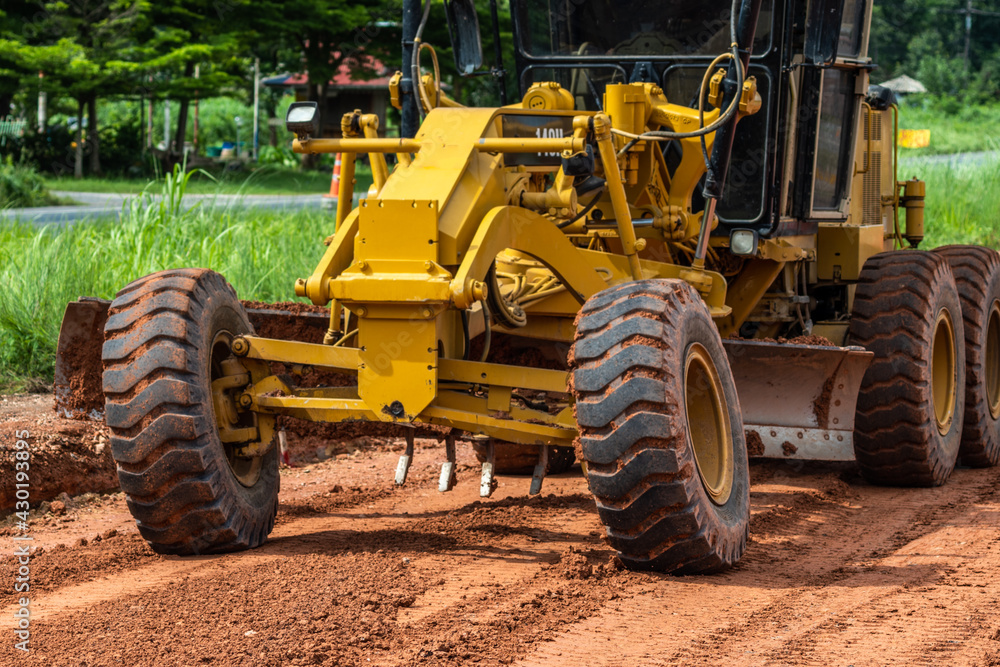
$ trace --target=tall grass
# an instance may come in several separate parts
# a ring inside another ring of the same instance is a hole
[[[949,162],[931,163],[915,160],[905,160],[900,163],[899,176],[901,180],[915,176],[926,181],[925,242],[921,247],[933,247],[950,244],[978,244],[1000,250],[1000,159],[992,159],[984,162],[959,164]]]
[[[1000,106],[968,106],[955,104],[955,108],[943,108],[928,98],[923,107],[917,102],[901,105],[899,121],[901,129],[930,129],[930,146],[918,149],[900,148],[901,154],[907,156],[1000,150]]]
[[[303,171],[274,166],[262,166],[249,171],[223,172],[213,175],[199,170],[187,185],[186,191],[191,194],[231,194],[264,195],[324,194],[330,190],[331,173],[327,171]],[[71,176],[47,176],[45,182],[49,189],[62,191],[131,194],[142,193],[149,181],[124,178],[93,178],[75,179]],[[357,180],[356,191],[363,194],[373,181],[369,165],[358,163],[356,176]]]
[[[127,203],[120,221],[97,220],[66,226],[51,225],[40,228],[29,223],[14,222],[0,226],[0,367],[0,384],[9,388],[23,386],[23,378],[51,379],[59,326],[66,303],[82,295],[110,298],[130,281],[160,270],[182,267],[205,267],[221,272],[232,284],[241,298],[272,301],[294,299],[293,280],[309,275],[323,253],[323,239],[333,231],[332,216],[319,210],[282,211],[246,209],[234,205],[227,208],[196,207],[185,211],[179,204],[191,175],[169,174],[162,184],[161,198],[154,200],[149,191]]]

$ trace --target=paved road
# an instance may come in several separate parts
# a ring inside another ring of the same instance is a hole
[[[91,193],[64,191],[52,191],[55,196],[78,202],[74,205],[0,210],[0,219],[10,220],[18,219],[38,224],[75,222],[87,219],[110,218],[119,218],[123,207],[127,200],[136,196],[113,193]],[[199,195],[193,194],[183,197],[182,206],[186,209],[198,205],[220,208],[245,207],[279,209],[319,208],[326,202],[337,202],[325,198],[321,195]],[[158,201],[161,197],[154,194],[154,200]]]
[[[1000,150],[992,151],[970,152],[940,155],[914,156],[901,157],[900,163],[906,165],[947,164],[954,166],[981,166],[988,163],[1000,161]]]
[[[65,191],[53,191],[56,196],[75,201],[79,205],[0,210],[0,220],[20,219],[38,224],[53,223],[69,223],[84,220],[110,217],[119,218],[126,199],[136,196],[111,193],[89,193]],[[223,208],[242,207],[285,209],[318,208],[325,203],[335,205],[337,199],[326,199],[321,195],[188,195],[184,197],[183,206],[189,208],[198,204]],[[938,164],[949,164],[953,166],[977,166],[1000,160],[1000,151],[985,151],[940,155],[903,157],[900,162],[903,167]],[[359,198],[356,194],[355,206]]]

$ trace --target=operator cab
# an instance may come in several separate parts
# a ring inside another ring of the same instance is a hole
[[[742,119],[737,130],[725,193],[717,211],[722,225],[715,233],[728,235],[733,228],[750,228],[765,236],[813,233],[818,222],[847,218],[856,130],[871,65],[867,55],[870,0],[763,0],[748,75],[755,77],[764,104],[759,113]],[[650,0],[511,0],[516,66],[521,94],[538,81],[556,81],[573,95],[577,109],[600,110],[605,87],[614,83],[653,82],[662,86],[669,101],[696,108],[699,86],[706,68],[716,56],[730,49],[730,0],[709,0],[698,3]],[[679,163],[679,142],[669,142],[665,150],[669,165]]]

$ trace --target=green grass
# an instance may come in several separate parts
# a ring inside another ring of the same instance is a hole
[[[325,249],[323,239],[334,231],[331,213],[315,209],[296,212],[236,209],[179,209],[179,198],[184,192],[184,181],[170,176],[163,184],[163,199],[155,204],[146,196],[132,201],[120,222],[108,220],[39,228],[29,224],[13,223],[0,226],[0,327],[0,390],[22,390],[38,378],[51,382],[59,326],[66,303],[82,295],[110,298],[130,281],[156,271],[180,267],[206,267],[220,272],[232,283],[241,298],[271,301],[294,299],[294,279],[309,276]]]
[[[900,147],[901,157],[937,154],[947,154],[996,150],[1000,149],[1000,105],[991,107],[977,106],[963,106],[956,108],[942,108],[940,104],[929,105],[925,108],[912,104],[905,104],[900,109],[900,129],[930,129],[930,144],[927,148],[913,149]]]
[[[950,244],[978,244],[1000,250],[1000,159],[991,159],[984,163],[957,165],[946,163],[929,164],[918,161],[901,160],[899,178],[903,180],[915,176],[926,181],[925,240],[923,247],[933,247]]]
[[[306,172],[280,168],[262,167],[250,172],[237,172],[213,177],[205,173],[195,173],[187,184],[186,192],[190,194],[230,194],[263,195],[325,194],[329,192],[331,177],[330,173],[314,171]],[[51,190],[101,193],[140,194],[147,186],[150,181],[119,178],[93,178],[75,179],[71,177],[50,177],[45,179],[46,186]],[[371,183],[370,167],[358,164],[356,191],[365,192]],[[162,180],[154,183],[162,184]]]

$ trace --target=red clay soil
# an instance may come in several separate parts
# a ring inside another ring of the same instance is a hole
[[[65,391],[57,390],[59,398],[59,408],[64,411],[63,414],[75,415],[79,418],[86,418],[91,413],[103,413],[104,405],[104,397],[100,380],[102,373],[101,350],[103,339],[91,338],[89,344],[73,348],[64,354],[66,365],[70,370],[68,386]]]
[[[729,335],[729,340],[746,340],[754,342],[759,342],[795,345],[804,345],[826,347],[837,347],[837,344],[824,337],[816,335],[802,335],[791,338],[778,337],[777,339],[773,338],[761,338],[745,339],[736,334]]]
[[[271,313],[266,316],[258,316],[250,311],[249,316],[256,334],[261,337],[322,344],[325,328],[311,325],[305,320],[295,316],[305,314],[322,315],[329,319],[329,308],[297,302],[280,302],[272,303],[253,301],[241,301],[245,308],[250,309],[288,313],[287,317]]]
[[[101,491],[117,488],[117,479],[109,443],[109,432],[103,422],[60,418],[48,410],[42,414],[8,415],[0,416],[0,461],[4,462],[0,470],[0,513],[14,508],[16,497],[15,461],[16,443],[22,439],[27,443],[30,454],[28,476],[29,501],[32,505],[55,498],[64,492],[73,495],[93,491]]]
[[[490,348],[486,361],[491,363],[512,364],[544,369],[564,371],[568,369],[567,358],[570,345],[500,333],[492,333]],[[477,360],[481,359],[485,337],[481,335],[472,340],[469,359]]]
[[[761,437],[757,431],[751,430],[746,430],[745,433],[746,444],[748,456],[755,457],[763,456],[765,452],[765,447]]]
[[[574,473],[546,479],[543,497],[526,498],[527,480],[503,478],[493,500],[478,499],[478,473],[469,447],[459,448],[459,486],[447,495],[434,491],[443,447],[420,440],[408,485],[396,489],[391,482],[397,451],[365,451],[282,473],[279,516],[269,542],[253,551],[211,557],[183,558],[155,556],[139,539],[119,496],[78,505],[61,516],[31,517],[33,536],[42,549],[32,555],[31,652],[22,656],[10,641],[0,644],[0,664],[99,666],[282,665],[508,665],[557,667],[639,665],[874,665],[897,664],[997,665],[1000,660],[1000,525],[988,518],[1000,511],[1000,469],[958,469],[946,486],[930,489],[897,489],[865,485],[853,464],[809,464],[793,460],[751,464],[751,530],[747,553],[737,567],[717,575],[675,577],[617,570],[584,479]],[[11,572],[15,559],[5,554],[0,567]]]

